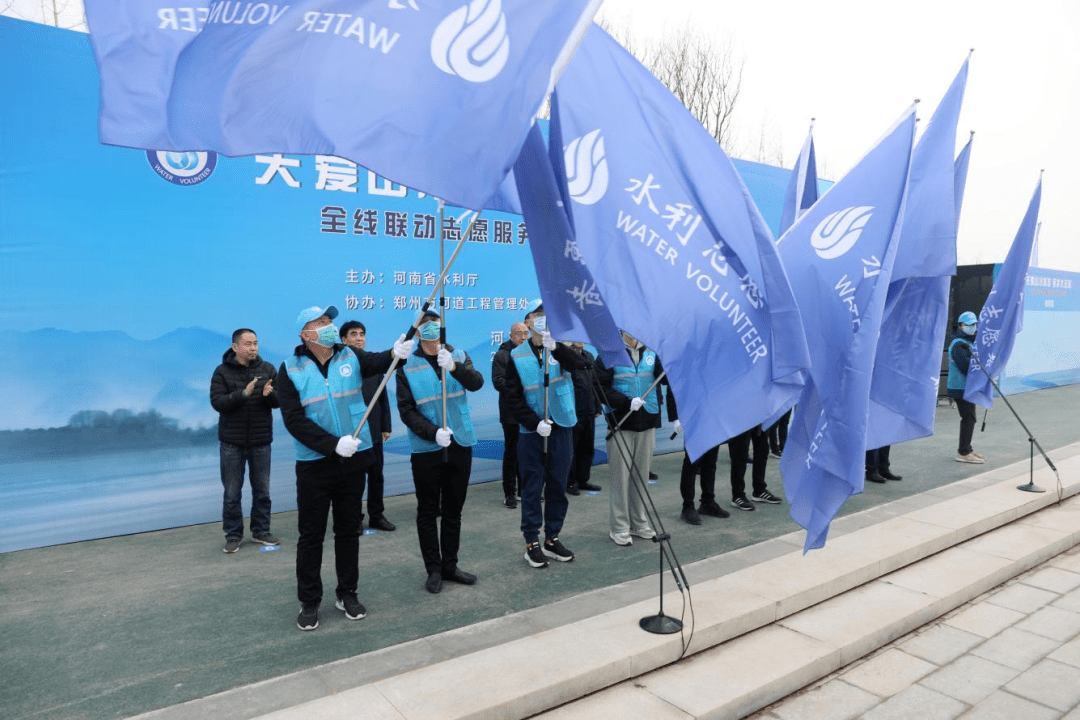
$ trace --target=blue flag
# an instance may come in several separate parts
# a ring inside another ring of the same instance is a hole
[[[984,304],[979,316],[978,331],[965,388],[964,399],[987,408],[993,405],[991,377],[996,378],[1003,372],[1013,349],[1016,334],[1022,330],[1024,288],[1036,230],[1041,199],[1042,182],[1040,178],[1027,211],[1004,263],[1001,267],[990,294]],[[976,357],[980,360],[986,372],[979,367]]]
[[[529,242],[550,332],[555,339],[586,342],[594,346],[607,365],[631,365],[624,342],[590,273],[577,249],[572,226],[565,207],[564,194],[558,186],[554,165],[561,160],[557,157],[549,158],[539,126],[534,125],[527,138],[513,171],[522,205],[522,211],[529,234]],[[553,132],[552,147],[561,149],[561,143]],[[553,154],[561,156],[560,149]]]
[[[801,269],[790,277],[803,317],[813,318],[814,332],[808,335],[811,364],[810,377],[796,407],[781,469],[792,518],[807,531],[805,550],[823,546],[832,519],[848,497],[863,490],[864,454],[871,379],[886,294],[898,246],[914,136],[915,118],[913,107],[851,171],[820,198],[780,240],[779,249],[786,266]]]
[[[565,172],[578,247],[619,326],[659,354],[679,404],[680,418],[686,430],[685,448],[692,459],[795,402],[808,364],[801,319],[773,238],[730,160],[704,128],[655,77],[598,26],[592,26],[558,84],[552,117],[552,137],[565,141]]]
[[[779,228],[781,237],[801,215],[816,202],[819,196],[812,126],[794,167],[786,190]]]
[[[910,179],[898,252],[889,287],[873,373],[866,449],[871,449],[933,435],[943,342],[948,323],[949,277],[955,274],[956,240],[958,222],[954,162],[956,129],[968,73],[967,59],[935,111],[912,154]]]
[[[954,187],[957,228],[958,229],[960,215],[966,184],[970,155],[973,142],[974,131],[971,131],[971,135],[968,142],[957,157],[954,163]]]
[[[196,0],[181,8],[166,0],[86,0],[86,14],[101,78],[100,136],[103,143],[157,150],[212,150],[230,156],[276,153],[315,154],[342,159],[340,174],[354,173],[357,164],[404,185],[435,195],[457,206],[479,208],[492,196],[516,159],[534,117],[553,82],[557,63],[565,61],[599,5],[599,0],[567,0],[557,3],[504,2],[500,0],[361,0],[346,3],[327,0],[296,0],[287,4]]]

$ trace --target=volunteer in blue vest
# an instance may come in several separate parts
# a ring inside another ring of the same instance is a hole
[[[656,353],[646,348],[635,338],[624,331],[622,335],[632,365],[607,367],[602,360],[598,361],[596,372],[608,411],[609,428],[622,421],[622,425],[607,440],[611,486],[609,494],[610,538],[618,545],[632,545],[632,536],[651,540],[656,534],[650,525],[641,491],[633,485],[647,482],[651,460],[655,446],[655,430],[661,427],[659,386],[649,388],[664,373]]]
[[[524,321],[530,331],[530,339],[513,349],[506,371],[505,387],[511,414],[521,427],[518,442],[518,462],[522,481],[521,504],[521,528],[526,544],[525,560],[534,568],[548,567],[548,558],[563,562],[573,561],[575,555],[558,540],[568,506],[566,490],[572,455],[572,430],[576,422],[574,386],[569,369],[579,367],[579,361],[570,348],[557,344],[547,330],[546,316],[540,299],[527,305]],[[549,358],[546,418],[545,413],[544,356]],[[541,525],[546,536],[542,545],[539,539]],[[548,441],[546,457],[544,451],[544,438]],[[541,504],[541,491],[545,498]]]
[[[444,581],[473,585],[477,577],[458,568],[462,508],[465,501],[471,472],[472,450],[476,437],[466,393],[478,391],[485,382],[466,353],[448,344],[440,348],[441,317],[433,312],[426,312],[419,327],[420,345],[397,372],[397,400],[400,416],[407,429],[411,452],[411,464],[417,503],[417,530],[421,552],[427,573],[426,589],[432,593],[440,593]],[[443,390],[442,377],[446,373],[446,427],[443,426]]]
[[[964,393],[976,335],[978,319],[973,312],[967,311],[959,316],[953,338],[949,346],[949,365],[947,383],[947,393],[955,402],[961,418],[959,440],[956,462],[979,464],[985,463],[985,456],[973,450],[971,443],[977,416],[974,404],[964,399]]]
[[[366,411],[362,390],[363,378],[389,371],[394,356],[404,361],[412,351],[413,343],[402,335],[391,350],[373,354],[339,344],[339,331],[332,322],[339,312],[334,306],[306,308],[297,318],[296,328],[302,342],[282,365],[278,375],[277,393],[284,423],[295,442],[299,539],[297,543],[296,574],[301,610],[296,623],[301,630],[317,629],[322,596],[321,565],[328,513],[332,510],[337,581],[336,606],[349,620],[361,620],[367,612],[357,598],[359,537],[361,532],[361,501],[364,491],[364,474],[372,453],[357,453],[372,447],[371,434],[366,424],[356,439],[352,434]]]

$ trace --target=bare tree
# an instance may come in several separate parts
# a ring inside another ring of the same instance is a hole
[[[10,0],[6,2],[0,2],[0,14],[6,15],[29,21],[61,28],[87,32],[87,27],[82,3],[78,0]]]
[[[727,40],[719,41],[688,26],[675,34],[654,42],[640,42],[625,28],[616,28],[601,20],[601,25],[629,52],[639,59],[646,68],[665,85],[702,124],[725,150],[730,152],[733,143],[732,118],[741,88],[743,60],[736,57],[731,42]]]

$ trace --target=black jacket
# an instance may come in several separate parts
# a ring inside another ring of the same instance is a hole
[[[631,399],[613,388],[614,371],[599,360],[595,371],[603,392],[605,402],[613,411],[608,414],[609,427],[616,425],[630,412]],[[621,429],[639,432],[662,427],[660,412],[650,414],[644,407],[631,414],[621,425]],[[658,408],[664,405],[662,386],[668,384],[666,374],[652,391],[656,394]],[[664,370],[658,356],[654,368],[654,377],[659,377]]]
[[[506,366],[505,381],[505,393],[513,422],[516,422],[531,432],[535,431],[541,419],[528,404],[525,398],[524,388],[515,364],[511,357]],[[558,343],[551,355],[562,367],[569,371],[582,367],[582,360],[580,354],[574,353],[571,348]],[[539,361],[541,355],[541,347],[531,343],[531,337],[527,342]]]
[[[511,361],[510,353],[516,346],[509,340],[501,344],[495,354],[492,361],[491,378],[493,386],[498,393],[499,422],[503,424],[518,424],[511,412],[506,391],[506,372],[507,366]]]
[[[383,432],[392,432],[392,425],[390,407],[388,395],[389,389],[389,380],[368,417],[368,424],[374,444],[381,444]],[[383,375],[375,375],[364,379],[362,387],[362,393],[365,403],[370,406],[372,398],[382,379]]]
[[[344,459],[336,455],[336,449],[339,438],[332,433],[322,428],[305,414],[298,391],[289,376],[285,364],[282,363],[276,385],[278,397],[286,429],[296,440],[329,459],[343,460],[346,465],[360,463],[359,456],[366,453],[358,453],[351,458]],[[352,350],[357,355],[360,366],[362,378],[380,375],[388,370],[392,362],[393,355],[391,350],[376,353]],[[298,345],[294,351],[295,356],[305,355],[314,362],[322,374],[326,376],[328,369],[328,363],[320,363],[305,345]],[[334,347],[335,353],[345,347],[337,343]]]
[[[274,382],[276,374],[274,367],[259,356],[247,367],[237,361],[235,352],[230,348],[223,355],[222,362],[213,373],[210,389],[210,399],[212,407],[219,413],[218,436],[220,441],[247,447],[269,445],[273,438],[273,426],[272,409],[279,406],[275,382],[273,391],[264,398],[263,389],[268,380]],[[243,391],[255,376],[261,376],[248,397],[244,397]]]
[[[594,386],[595,369],[595,357],[585,349],[572,348],[571,352],[580,357],[582,366],[571,370],[575,391],[575,410],[579,421],[593,419],[599,411],[600,406],[596,398],[596,390]]]
[[[396,387],[398,410],[404,425],[421,438],[434,443],[439,426],[430,422],[419,410],[404,371],[404,364],[397,369]],[[474,369],[471,359],[466,352],[465,362],[456,362],[454,370],[449,374],[462,385],[467,392],[475,392],[483,386],[484,381],[482,375]],[[442,378],[442,369],[437,364],[436,356],[429,356],[424,354],[419,344],[413,354],[429,361],[438,378]],[[453,345],[446,344],[446,350],[453,352]]]

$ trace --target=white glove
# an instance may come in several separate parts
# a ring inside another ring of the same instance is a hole
[[[683,426],[679,420],[674,420],[674,433],[678,434],[683,432]]]
[[[436,435],[436,442],[440,447],[445,448],[451,444],[451,438],[453,431],[448,428],[438,428]]]
[[[543,347],[550,351],[554,350],[556,347],[556,343],[549,332],[545,331],[542,334],[542,343]]]
[[[406,340],[405,334],[402,334],[393,346],[393,353],[396,358],[400,360],[407,360],[409,356],[413,351],[415,340]]]
[[[548,437],[551,432],[551,424],[545,420],[541,420],[537,426],[536,431],[541,437]]]
[[[635,412],[643,407],[644,402],[640,397],[635,397],[631,400],[630,407],[631,412]]]
[[[360,442],[355,438],[350,435],[347,435],[342,437],[338,440],[335,452],[342,457],[351,457],[357,452]]]
[[[437,357],[437,362],[439,366],[448,372],[452,372],[456,366],[452,354],[445,347],[439,350]]]

